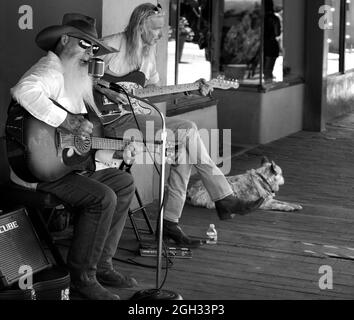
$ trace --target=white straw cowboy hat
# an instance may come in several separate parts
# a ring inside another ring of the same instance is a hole
[[[89,41],[93,44],[100,46],[100,49],[96,55],[103,55],[115,52],[117,52],[117,50],[109,46],[108,46],[98,39],[98,34],[96,28],[96,19],[77,13],[69,13],[64,15],[62,22],[62,25],[58,25],[50,26],[40,31],[36,37],[36,42],[38,46],[42,49],[46,51],[53,50],[61,36],[65,34],[70,36],[77,37]]]

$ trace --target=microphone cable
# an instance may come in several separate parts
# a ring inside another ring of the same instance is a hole
[[[128,93],[126,89],[122,86],[117,84],[113,84],[116,86],[111,90],[117,90],[117,92],[120,92],[124,94],[127,98],[131,112],[132,112],[137,128],[141,133],[143,138],[143,143],[150,157],[154,164],[154,166],[156,170],[159,175],[161,174],[151,153],[147,146],[147,143],[145,138],[138,121],[130,98],[131,97],[147,104],[155,109],[156,108],[146,101],[139,98]],[[167,152],[164,150],[160,151],[163,152]]]

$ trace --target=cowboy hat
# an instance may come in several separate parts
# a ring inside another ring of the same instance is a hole
[[[98,39],[98,34],[96,28],[96,19],[77,13],[68,13],[63,16],[62,25],[58,25],[50,26],[44,29],[37,34],[36,38],[36,42],[38,46],[42,49],[46,51],[53,50],[61,36],[65,34],[82,39],[86,40],[101,47],[96,55],[103,55],[115,52],[117,52],[117,50],[109,46],[108,46]]]

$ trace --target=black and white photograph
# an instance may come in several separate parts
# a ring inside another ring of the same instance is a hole
[[[1,50],[0,61],[0,304],[23,300],[52,301],[71,300],[71,304],[109,300],[110,307],[121,306],[118,313],[128,318],[188,317],[192,318],[223,317],[236,314],[234,302],[325,301],[354,300],[354,0],[2,0],[0,7]]]

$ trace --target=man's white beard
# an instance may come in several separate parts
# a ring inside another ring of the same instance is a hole
[[[82,65],[77,58],[73,58],[65,63],[64,70],[64,79],[65,91],[68,98],[72,103],[75,109],[77,108],[80,110],[84,103],[90,107],[95,106],[93,95],[93,83],[91,78],[88,73],[88,65],[86,64]]]

